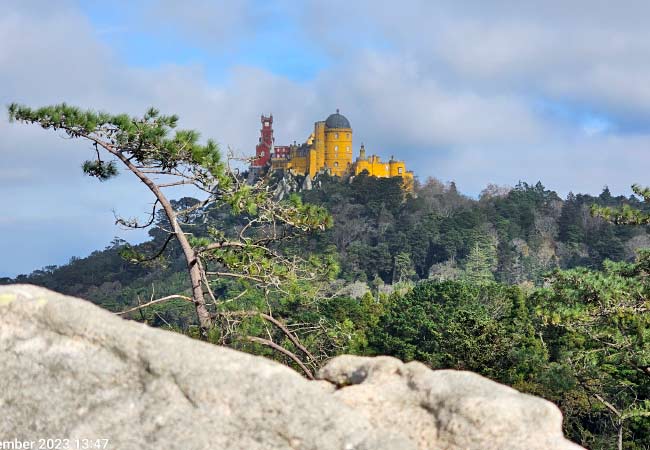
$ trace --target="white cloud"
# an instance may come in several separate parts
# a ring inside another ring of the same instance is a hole
[[[607,183],[616,194],[633,182],[644,182],[649,134],[621,134],[621,122],[648,123],[650,62],[644,57],[650,52],[650,31],[644,23],[650,4],[632,0],[625,8],[596,0],[513,2],[503,0],[462,2],[414,0],[395,7],[392,1],[327,2],[273,3],[292,10],[285,20],[298,18],[310,47],[327,55],[331,64],[311,80],[296,82],[259,67],[229,67],[221,83],[210,82],[205,66],[168,64],[153,68],[134,68],[99,39],[101,33],[71,2],[9,1],[0,3],[0,105],[16,101],[36,106],[63,101],[86,107],[137,114],[154,104],[165,113],[179,113],[182,126],[199,129],[204,135],[242,152],[251,152],[256,143],[261,113],[274,112],[277,144],[306,139],[315,121],[323,119],[337,107],[349,118],[355,131],[355,148],[364,140],[369,151],[404,158],[420,177],[435,176],[457,180],[461,189],[476,194],[488,183],[513,184],[519,180],[538,181],[558,191],[597,192]],[[0,275],[66,261],[71,254],[87,252],[107,244],[117,232],[112,220],[112,209],[129,216],[148,211],[149,194],[127,175],[104,185],[81,176],[79,166],[89,153],[86,145],[65,140],[53,133],[0,120],[0,186],[3,204],[17,221],[30,219],[52,224],[50,246],[34,246],[30,267],[0,266]],[[158,35],[170,30],[198,46],[237,49],[239,43],[260,27],[278,26],[268,5],[255,9],[246,1],[225,2],[222,9],[211,2],[187,0],[179,8],[177,2],[165,1],[142,23],[142,31]],[[540,113],[531,99],[537,97],[578,106],[588,112],[575,119]],[[61,245],[79,236],[88,240],[71,252]],[[20,227],[0,221],[0,231],[20,232]],[[82,234],[91,225],[94,232]]]
[[[0,102],[3,106],[15,101],[33,106],[62,102],[113,112],[141,113],[153,104],[164,113],[178,113],[181,117],[181,126],[200,130],[205,138],[213,137],[225,147],[248,154],[256,143],[260,112],[272,111],[282,119],[277,127],[279,138],[293,136],[303,140],[308,133],[314,115],[295,108],[296,103],[306,108],[312,96],[307,88],[261,70],[248,67],[233,68],[227,82],[220,86],[209,85],[201,67],[168,65],[155,69],[131,68],[105,45],[98,41],[89,21],[75,9],[63,8],[55,14],[32,14],[30,9],[4,5],[0,12],[0,62],[5,70],[0,70]],[[126,234],[115,227],[112,210],[128,217],[144,214],[150,210],[151,197],[145,187],[126,174],[103,184],[82,175],[80,165],[89,156],[91,149],[86,143],[68,140],[60,134],[30,126],[0,120],[0,155],[3,161],[0,184],[3,206],[16,220],[0,223],[0,235],[11,236],[29,228],[16,223],[41,223],[44,236],[30,238],[39,245],[30,245],[29,256],[20,260],[7,258],[0,262],[0,275],[27,272],[42,265],[66,262],[71,255],[89,252],[106,245],[116,234],[136,241],[146,237],[143,233]],[[3,240],[0,244],[3,254],[14,254],[18,251],[12,240]],[[84,242],[70,245],[77,238]]]
[[[377,141],[408,146],[452,146],[458,143],[502,144],[506,142],[532,142],[538,139],[543,131],[543,125],[517,96],[500,93],[485,94],[461,87],[451,88],[443,85],[424,71],[417,60],[399,55],[373,52],[365,52],[356,59],[358,64],[324,78],[319,85],[323,99],[331,91],[330,98],[346,108],[355,119],[353,125],[363,130],[363,134]]]
[[[138,8],[140,15],[148,26],[150,32],[158,33],[162,30],[172,27],[180,29],[183,35],[187,35],[196,38],[205,45],[215,45],[222,46],[237,40],[254,30],[260,19],[259,15],[260,7],[250,0],[228,0],[216,2],[211,0],[188,0],[181,2],[174,0],[157,0],[154,5],[148,5]]]

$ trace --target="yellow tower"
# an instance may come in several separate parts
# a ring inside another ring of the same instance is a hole
[[[314,124],[314,130],[310,144],[314,154],[312,158],[313,164],[310,165],[309,170],[309,174],[313,180],[315,174],[323,168],[325,164],[325,121],[319,121]]]
[[[330,170],[332,175],[341,176],[347,175],[351,171],[352,165],[352,130],[348,119],[337,110],[335,114],[330,115],[326,120],[324,124],[324,166]]]

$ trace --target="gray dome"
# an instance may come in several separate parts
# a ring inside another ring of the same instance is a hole
[[[327,128],[351,128],[350,124],[347,118],[339,113],[339,110],[337,109],[336,113],[331,115],[327,118],[325,123]]]

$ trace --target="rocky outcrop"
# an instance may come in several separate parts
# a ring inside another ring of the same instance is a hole
[[[353,299],[361,299],[365,295],[372,292],[366,282],[358,281],[347,283],[343,280],[335,280],[330,283],[325,292],[326,295],[334,296],[349,297]]]
[[[273,193],[274,198],[279,201],[290,196],[294,192],[299,192],[299,187],[298,182],[295,176],[291,175],[290,173],[286,173],[280,180],[277,184]]]
[[[337,357],[319,372],[324,381],[310,382],[286,367],[266,359],[199,342],[180,335],[125,321],[87,302],[32,286],[17,285],[0,288],[0,436],[2,441],[34,441],[44,438],[87,439],[108,439],[107,449],[462,449],[496,449],[579,448],[561,438],[560,413],[552,404],[517,392],[468,372],[432,371],[417,363],[404,364],[392,358]]]
[[[319,377],[335,384],[338,388],[332,395],[363,415],[378,429],[404,434],[420,449],[526,449],[530,450],[563,449],[579,449],[580,447],[565,440],[562,431],[562,415],[556,406],[547,401],[524,394],[471,372],[448,370],[432,371],[419,362],[404,363],[392,357],[369,358],[345,355],[331,360],[319,373]]]
[[[302,190],[310,190],[313,188],[311,176],[308,174],[307,174],[304,179],[302,185]]]

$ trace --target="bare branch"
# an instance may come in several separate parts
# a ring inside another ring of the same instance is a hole
[[[175,299],[181,299],[191,303],[193,303],[193,298],[181,295],[171,295],[158,299],[157,299],[121,312],[115,313],[117,315],[123,315],[135,311],[151,306],[155,304]]]
[[[221,301],[221,304],[230,303],[236,301],[248,293],[248,289],[246,289],[234,297],[230,298],[226,300]]]
[[[298,364],[303,371],[310,380],[315,380],[314,376],[312,373],[302,362],[296,355],[283,347],[269,340],[261,338],[251,336],[247,336],[247,340],[270,347],[282,353],[290,358],[297,364]]]
[[[218,315],[225,316],[254,317],[257,316],[273,324],[277,327],[290,339],[292,343],[314,362],[317,360],[300,342],[296,335],[287,328],[282,322],[268,314],[256,311],[229,311],[220,313]]]
[[[203,247],[200,247],[196,249],[197,254],[204,253],[208,251],[229,247],[244,247],[248,245],[244,242],[234,241],[225,241],[223,242],[215,242]]]
[[[595,397],[609,409],[618,417],[620,418],[621,416],[621,412],[620,412],[610,403],[605,400],[598,394],[594,394]]]
[[[170,241],[175,237],[176,237],[176,234],[172,233],[171,232],[163,245],[158,252],[150,257],[140,260],[141,261],[150,261],[156,259],[160,256],[162,255]]]
[[[206,275],[215,275],[225,277],[245,279],[257,282],[262,283],[265,281],[261,278],[243,274],[228,272],[214,272],[210,271],[212,272],[206,272]]]
[[[282,330],[287,337],[306,355],[313,361],[316,361],[315,357],[303,346],[295,335],[281,322],[268,314],[260,313],[260,317],[272,323]]]
[[[166,183],[158,184],[158,187],[161,188],[176,186],[183,185],[191,184],[195,184],[194,182],[186,180],[181,180],[181,181]]]
[[[155,314],[158,318],[162,321],[171,329],[173,329],[172,325],[166,320],[156,311]]]
[[[150,219],[146,224],[142,225],[138,224],[136,220],[134,219],[129,222],[123,219],[118,217],[114,210],[114,215],[116,219],[115,223],[121,225],[134,229],[139,229],[146,228],[152,225],[155,220],[156,207],[159,203],[159,199],[155,199],[157,200],[154,202],[152,211],[150,214]]]

